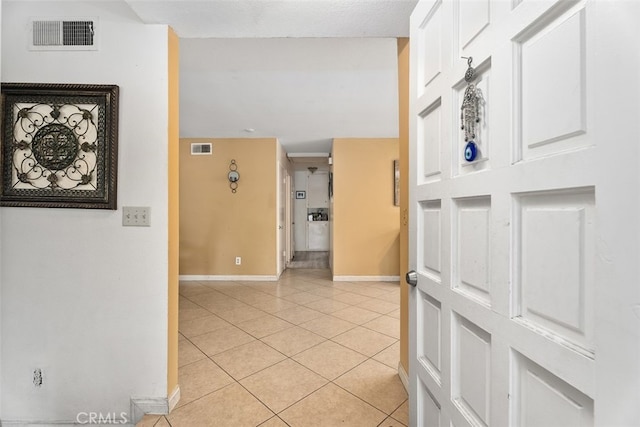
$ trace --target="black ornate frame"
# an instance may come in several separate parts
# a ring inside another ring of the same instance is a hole
[[[110,209],[115,210],[117,206],[118,86],[109,85],[3,83],[1,87],[2,101],[2,137],[0,155],[0,206]]]

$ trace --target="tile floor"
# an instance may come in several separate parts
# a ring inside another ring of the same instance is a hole
[[[388,427],[408,425],[407,394],[397,375],[399,355],[399,284],[395,282],[332,282],[329,270],[286,270],[278,282],[184,282],[180,284],[179,337],[179,381],[182,399],[168,416],[145,416],[138,426],[225,426],[274,427],[339,426]]]

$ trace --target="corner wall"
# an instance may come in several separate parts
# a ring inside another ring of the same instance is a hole
[[[397,279],[400,270],[399,207],[394,206],[394,185],[393,162],[399,157],[398,138],[372,139],[342,138],[333,140],[332,156],[333,160],[333,253],[333,272],[334,280],[364,279],[373,280]]]
[[[277,142],[276,138],[236,139],[180,139],[180,274],[182,278],[210,279],[254,276],[263,279],[275,279],[277,266],[276,254],[277,242]],[[231,192],[227,175],[232,158],[236,161],[240,177],[236,194]],[[213,155],[190,155],[190,145],[195,142],[213,142]],[[234,265],[236,256],[242,257],[242,265]]]
[[[0,244],[3,250],[0,264],[2,363],[2,424],[36,421],[43,423],[74,422],[80,411],[130,413],[130,397],[145,397],[159,403],[166,402],[167,384],[168,182],[168,99],[167,26],[143,25],[124,2],[4,1],[2,17],[2,80],[11,82],[118,84],[120,88],[118,183],[118,210],[2,208]],[[29,19],[35,16],[97,16],[100,21],[100,45],[97,51],[66,51],[34,52],[26,50]],[[122,227],[122,206],[147,206],[151,208],[151,227]],[[35,368],[43,369],[43,385],[37,389],[32,381]]]
[[[169,231],[168,242],[169,249],[168,272],[168,340],[167,395],[172,396],[178,386],[178,322],[179,276],[179,38],[173,30],[169,28],[168,35],[168,96],[169,100],[168,159],[169,163],[168,196],[168,227]]]

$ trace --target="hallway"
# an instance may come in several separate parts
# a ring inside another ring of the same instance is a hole
[[[278,282],[184,282],[180,284],[179,332],[179,377],[181,400],[169,416],[146,416],[137,426],[265,426],[370,426],[399,427],[408,425],[407,394],[397,375],[399,355],[399,286],[397,282],[332,282],[329,270],[286,270]]]

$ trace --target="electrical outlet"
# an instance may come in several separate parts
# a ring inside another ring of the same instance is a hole
[[[241,257],[236,257],[235,260],[235,264],[237,265],[241,265],[242,260]]]
[[[125,206],[123,209],[123,226],[150,226],[150,207],[129,207]]]
[[[43,378],[42,369],[38,368],[34,370],[33,375],[33,383],[35,387],[41,387],[43,383]]]

